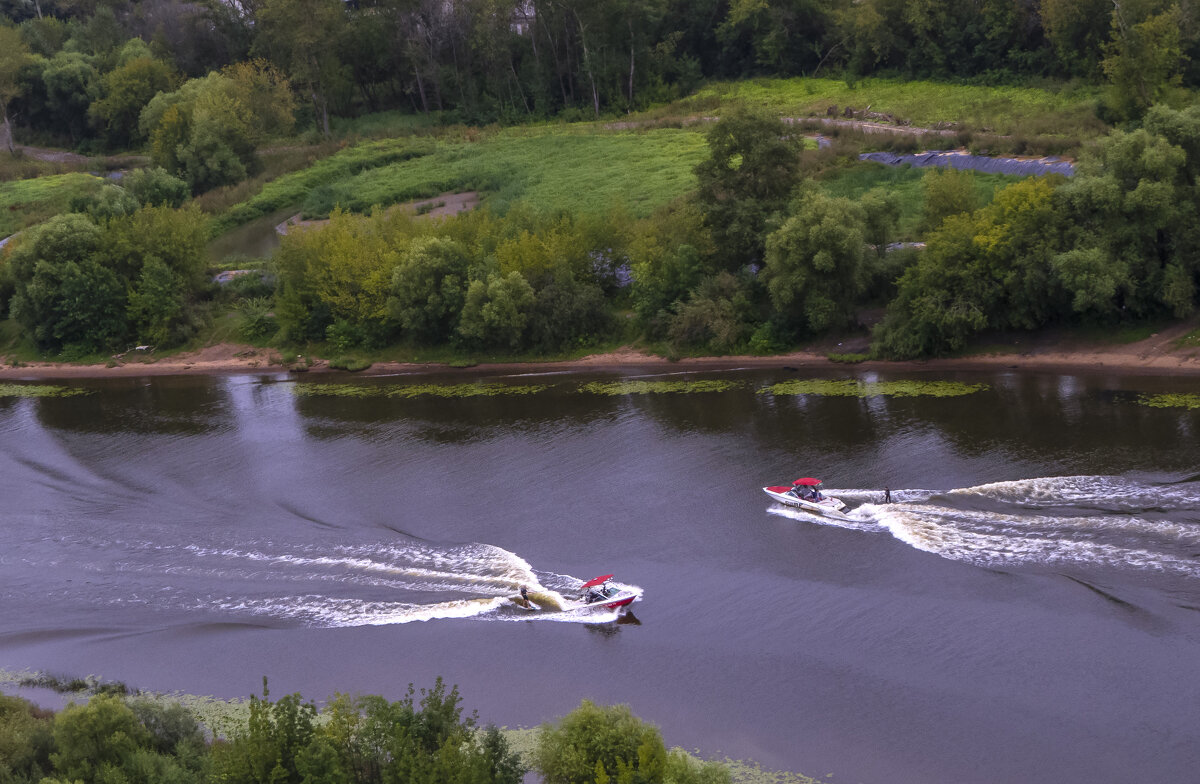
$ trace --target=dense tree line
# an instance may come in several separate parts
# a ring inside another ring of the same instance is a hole
[[[182,706],[106,693],[53,714],[19,698],[0,695],[0,783],[22,784],[296,784],[520,784],[528,768],[496,727],[478,728],[475,715],[464,716],[457,687],[447,689],[440,677],[432,688],[410,691],[395,703],[378,696],[337,696],[320,709],[297,693],[272,701],[267,692],[250,700],[248,717],[216,739]],[[548,784],[729,784],[730,775],[724,766],[699,762],[679,750],[667,751],[658,730],[633,716],[625,706],[602,707],[586,702],[558,722],[541,727],[532,765]]]
[[[1114,118],[1135,117],[1179,87],[1200,87],[1200,6],[1178,0],[787,0],[231,0],[142,0],[3,0],[0,5],[0,109],[37,137],[97,150],[144,146],[157,129],[139,113],[152,99],[213,75],[254,82],[258,104],[270,94],[265,118],[246,118],[233,87],[194,83],[156,142],[156,162],[172,169],[167,140],[200,155],[217,142],[228,147],[215,169],[253,166],[238,143],[254,144],[263,132],[287,129],[291,104],[269,90],[272,85],[289,89],[304,126],[329,134],[330,117],[385,110],[432,113],[468,122],[516,121],[553,116],[588,117],[624,112],[689,93],[704,79],[841,73],[850,80],[873,74],[1011,82],[1032,77],[1080,78],[1112,85],[1107,107]],[[213,111],[239,117],[238,139],[214,139]],[[212,90],[229,93],[220,100],[199,95]],[[235,67],[255,61],[256,76]],[[197,176],[197,188],[216,181]]]
[[[394,209],[363,217],[335,210],[326,227],[289,232],[265,275],[248,275],[222,290],[206,279],[204,220],[194,208],[180,206],[188,185],[161,170],[150,170],[104,190],[17,239],[0,270],[0,304],[43,351],[74,357],[140,342],[175,346],[203,327],[216,298],[232,299],[241,313],[244,338],[291,346],[323,343],[335,355],[396,345],[451,346],[464,353],[557,354],[611,340],[640,340],[681,353],[773,352],[819,335],[856,329],[864,309],[887,308],[873,335],[880,356],[903,358],[958,351],[984,330],[1031,330],[1054,324],[1106,324],[1188,316],[1196,310],[1200,281],[1200,105],[1179,110],[1156,104],[1137,130],[1114,131],[1081,160],[1075,177],[1031,178],[1003,188],[988,205],[976,209],[971,173],[933,170],[924,176],[925,250],[888,252],[900,214],[896,197],[877,188],[856,200],[832,196],[803,174],[802,153],[780,120],[733,110],[708,129],[711,156],[697,168],[698,189],[644,219],[617,210],[605,215],[541,214],[517,203],[502,214],[483,209],[436,222]]]

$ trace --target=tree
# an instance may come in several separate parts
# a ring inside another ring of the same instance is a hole
[[[773,306],[791,328],[816,333],[847,325],[852,319],[855,307],[868,282],[866,232],[866,214],[861,207],[847,199],[827,196],[812,189],[798,199],[789,218],[768,238],[764,275]]]
[[[189,196],[189,189],[186,182],[170,174],[161,166],[131,171],[123,180],[124,186],[143,206],[164,206],[180,208]]]
[[[754,301],[746,281],[726,271],[722,271],[717,274],[703,279],[687,299],[676,304],[667,326],[667,336],[676,348],[698,348],[717,353],[728,353],[743,345],[750,336],[754,328],[755,310]]]
[[[286,77],[263,61],[236,64],[200,79],[189,80],[173,93],[160,93],[147,103],[139,118],[139,131],[150,139],[152,160],[167,171],[185,177],[195,192],[236,182],[260,168],[255,149],[272,136],[289,132],[293,123],[294,104]]]
[[[779,119],[744,109],[736,109],[712,126],[706,135],[710,154],[696,169],[698,184],[697,200],[712,232],[717,254],[730,270],[749,263],[761,263],[768,217],[784,208],[798,177],[799,151],[798,144]]]
[[[51,714],[38,708],[30,702],[14,696],[0,695],[0,782],[39,782],[50,769],[50,755],[53,749],[53,740]]]
[[[978,205],[974,175],[969,171],[947,168],[935,167],[927,170],[922,180],[924,195],[922,230],[927,232],[937,229],[944,219],[950,216],[974,211]]]
[[[45,84],[47,109],[54,121],[56,129],[64,130],[73,142],[78,142],[85,137],[88,125],[88,109],[99,92],[99,75],[89,56],[76,52],[60,52],[48,61],[42,73],[42,78]]]
[[[321,744],[316,739],[316,709],[313,704],[303,702],[300,694],[291,694],[271,703],[265,677],[262,697],[251,695],[248,721],[245,730],[233,732],[227,743],[217,747],[212,757],[217,780],[249,784],[299,784],[310,781],[329,781],[334,784],[340,780],[328,767],[322,765],[322,778],[312,779],[306,775],[315,764],[314,754],[324,757],[314,746]]]
[[[729,784],[728,770],[719,765],[692,762],[679,752],[667,753],[660,734],[656,728],[635,717],[626,705],[601,706],[584,699],[580,706],[556,723],[542,725],[533,754],[534,768],[548,784],[594,784],[601,781],[613,781],[625,784]]]
[[[330,134],[329,116],[331,104],[348,83],[347,69],[337,56],[337,43],[346,25],[344,6],[340,0],[265,0],[257,15],[261,30],[257,47],[290,76],[311,99],[319,128],[327,138]]]
[[[454,332],[465,301],[471,263],[467,250],[455,241],[442,238],[431,237],[414,240],[403,253],[392,277],[392,285],[388,305],[391,315],[399,321],[405,332],[418,340],[435,343],[447,340]]]
[[[1101,318],[1143,318],[1168,311],[1182,317],[1195,308],[1195,280],[1200,272],[1197,197],[1194,172],[1200,163],[1196,141],[1200,126],[1200,109],[1177,113],[1164,107],[1150,112],[1145,128],[1130,132],[1115,131],[1101,143],[1095,153],[1081,160],[1077,175],[1059,189],[1057,196],[1071,232],[1070,243],[1054,263],[1057,275],[1073,298],[1075,312]]]
[[[96,127],[101,130],[110,146],[119,148],[144,141],[145,137],[139,131],[138,117],[145,106],[158,92],[169,92],[174,84],[175,76],[170,67],[160,61],[146,57],[138,57],[127,62],[101,77],[101,98],[90,105],[89,116]]]
[[[1183,56],[1181,36],[1181,13],[1177,4],[1166,7],[1164,0],[1141,0],[1141,2],[1115,2],[1112,17],[1112,38],[1104,48],[1103,70],[1111,85],[1111,103],[1119,115],[1126,118],[1137,118],[1153,104],[1162,100],[1170,89],[1180,85]]]
[[[3,121],[3,129],[0,133],[3,137],[10,153],[16,155],[9,113],[9,104],[24,91],[19,77],[21,69],[32,60],[31,52],[16,28],[0,26],[0,117]]]
[[[664,329],[668,310],[672,304],[686,297],[705,275],[711,273],[705,262],[713,256],[712,241],[697,204],[689,203],[681,206],[663,209],[639,223],[628,247],[633,280],[632,297],[634,309],[645,328],[654,338]]]
[[[1111,33],[1112,0],[1041,0],[1040,14],[1046,36],[1053,46],[1065,72],[1071,75],[1085,77],[1094,77],[1100,75],[1100,60],[1103,46]]]
[[[101,241],[101,230],[81,214],[64,214],[51,219],[25,237],[9,258],[9,265],[15,285],[14,295],[10,304],[10,313],[42,349],[57,351],[70,347],[72,352],[87,353],[114,345],[126,333],[124,288],[117,276],[97,262]]]
[[[56,717],[54,729],[57,752],[51,755],[56,771],[67,780],[79,780],[88,784],[103,780],[100,775],[107,769],[120,769],[148,739],[145,729],[139,725],[133,712],[117,696],[99,695],[83,705],[70,704]]]
[[[505,276],[490,274],[486,280],[473,280],[468,287],[457,331],[467,344],[483,348],[494,347],[512,350],[517,349],[521,344],[535,298],[534,290],[520,273],[511,272]]]
[[[1067,298],[1056,277],[1057,255],[1063,250],[1064,219],[1055,202],[1055,182],[1044,178],[1030,178],[1003,189],[990,205],[974,213],[951,215],[928,237],[926,249],[900,279],[897,294],[875,332],[875,347],[886,356],[901,359],[961,350],[971,336],[984,329],[1034,329],[1067,314]]]

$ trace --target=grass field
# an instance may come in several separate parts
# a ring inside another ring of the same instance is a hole
[[[359,143],[318,161],[312,165],[268,182],[259,193],[231,207],[213,222],[213,235],[217,236],[233,228],[287,207],[298,207],[312,190],[332,182],[337,182],[369,169],[428,154],[436,148],[433,140],[405,137],[396,139]]]
[[[539,209],[596,212],[623,206],[635,215],[645,215],[694,187],[694,168],[706,155],[706,144],[700,130],[663,129],[615,132],[584,126],[544,126],[503,130],[476,138],[435,141],[424,137],[364,143],[338,153],[310,167],[269,182],[259,194],[231,208],[217,220],[214,235],[285,207],[304,207],[308,218],[325,214],[334,206],[365,214],[375,205],[387,206],[452,191],[479,190],[485,203],[500,209],[519,199]]]
[[[990,87],[931,82],[871,78],[862,80],[851,86],[844,80],[794,78],[790,79],[762,79],[733,83],[717,83],[704,88],[693,96],[677,103],[683,109],[693,106],[709,111],[714,107],[738,101],[787,116],[823,115],[832,106],[890,114],[915,126],[930,127],[940,124],[957,123],[969,128],[1005,134],[1031,134],[1064,135],[1093,138],[1105,133],[1107,127],[1095,114],[1101,92],[1099,87],[1064,87],[1057,89],[1026,87]]]
[[[694,187],[694,168],[707,154],[703,134],[691,130],[662,129],[639,132],[613,132],[557,127],[530,129],[512,129],[478,142],[440,143],[432,154],[369,170],[333,183],[312,203],[319,213],[337,205],[360,213],[377,204],[388,205],[452,191],[480,191],[485,203],[501,209],[513,201],[523,200],[536,208],[596,212],[622,205],[635,215],[643,216]]]
[[[66,211],[73,197],[91,194],[99,190],[106,181],[102,178],[84,173],[66,173],[9,182],[0,184],[0,237],[6,236]]]

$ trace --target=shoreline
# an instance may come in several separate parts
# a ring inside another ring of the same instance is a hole
[[[1127,375],[1200,376],[1200,348],[1173,348],[1172,343],[1178,336],[1165,334],[1127,345],[1034,345],[1023,351],[1000,352],[961,357],[912,360],[869,360],[857,363],[840,363],[829,360],[824,351],[806,350],[767,356],[714,356],[671,360],[628,347],[571,360],[494,363],[483,362],[464,368],[435,363],[384,361],[356,373],[328,368],[327,360],[318,360],[306,371],[294,371],[280,361],[277,351],[234,344],[221,344],[162,360],[120,362],[114,366],[61,363],[31,363],[18,366],[0,365],[0,381],[95,379],[183,375],[272,375],[276,374],[368,376],[495,372],[500,371],[539,373],[646,371],[698,372],[743,369],[824,369],[908,372],[944,372],[1014,370],[1032,372],[1116,372]],[[1183,334],[1187,331],[1176,328],[1168,332]]]

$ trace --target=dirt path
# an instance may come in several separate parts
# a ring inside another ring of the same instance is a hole
[[[1138,375],[1200,375],[1200,346],[1176,347],[1176,341],[1197,328],[1200,318],[1169,327],[1142,341],[1120,345],[1090,343],[1047,333],[1017,340],[991,353],[956,358],[907,361],[869,361],[850,366],[831,361],[826,354],[863,351],[865,339],[815,346],[808,350],[770,356],[736,356],[689,358],[673,361],[630,347],[565,362],[483,363],[467,369],[454,369],[444,365],[400,362],[378,362],[362,374],[370,375],[497,371],[525,372],[658,370],[669,372],[751,368],[797,368],[837,370],[916,371],[994,370],[1000,368],[1052,372],[1115,372]],[[13,367],[1,356],[0,379],[54,379],[207,374],[211,375],[283,373],[299,358],[281,356],[279,351],[225,343],[165,358],[131,351],[105,366],[58,363],[34,363]],[[325,360],[317,360],[307,369],[311,374],[333,373]]]

